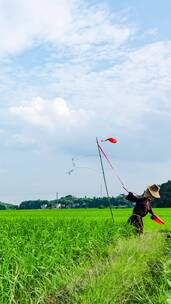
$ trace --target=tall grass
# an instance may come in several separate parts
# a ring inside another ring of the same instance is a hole
[[[164,253],[163,249],[165,242],[164,238],[158,234],[149,234],[143,239],[133,237],[126,240],[120,239],[111,256],[111,260],[105,265],[101,274],[97,271],[91,274],[85,283],[81,292],[80,293],[76,292],[74,302],[72,303],[89,304],[121,304],[125,303],[130,304],[166,304],[166,295],[165,297],[166,282],[163,271]]]
[[[167,235],[167,259],[164,266],[164,274],[166,279],[167,285],[167,287],[165,291],[166,299],[167,299],[166,302],[167,304],[171,304],[171,235],[169,232]]]
[[[98,210],[51,210],[29,211],[0,211],[0,304],[37,304],[41,303],[52,304],[77,304],[100,303],[104,304],[141,303],[146,304],[151,303],[162,304],[166,303],[164,290],[166,281],[163,277],[164,238],[157,233],[147,235],[144,240],[134,237],[131,227],[125,224],[132,210],[113,210],[117,220],[113,226],[109,210]],[[147,218],[145,224],[146,230],[164,229]],[[157,212],[162,218],[169,217],[169,213],[166,209]]]
[[[119,225],[112,225],[111,221],[107,220],[102,221],[73,219],[48,219],[40,217],[34,218],[11,218],[1,219],[0,224],[0,303],[6,304],[15,303],[36,303],[45,303],[46,299],[52,298],[70,282],[74,275],[78,276],[97,259],[101,259],[105,257],[107,253],[106,249],[109,244],[115,245],[119,237],[122,237],[131,233]]]

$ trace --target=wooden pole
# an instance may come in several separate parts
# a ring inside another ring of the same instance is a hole
[[[109,206],[112,219],[112,220],[114,224],[114,218],[110,202],[110,200],[108,188],[105,174],[104,170],[103,163],[100,150],[97,136],[96,138],[96,141],[98,149],[98,150],[100,161],[102,172],[103,177],[106,191],[107,197],[109,201]]]

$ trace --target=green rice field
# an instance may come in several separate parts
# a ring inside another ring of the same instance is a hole
[[[47,210],[0,210],[0,219],[28,219],[48,219],[53,220],[64,219],[68,219],[91,220],[96,221],[107,220],[111,220],[111,215],[109,209],[51,209]],[[159,225],[155,223],[150,219],[150,215],[148,215],[144,218],[145,228],[146,231],[151,230],[159,231],[165,229],[171,229],[171,208],[161,208],[157,209],[153,208],[154,212],[159,216],[165,221],[165,225]],[[124,209],[113,209],[113,213],[114,217],[116,223],[126,222],[128,218],[132,213],[132,209],[122,208]]]
[[[0,303],[37,303],[59,303],[63,304],[68,303],[72,304],[81,303],[114,303],[118,304],[125,303],[154,303],[158,304],[170,303],[171,256],[170,251],[171,209],[159,209],[154,212],[165,221],[165,225],[158,225],[147,216],[144,221],[145,227],[145,234],[143,239],[135,236],[133,228],[126,224],[128,217],[132,214],[132,209],[113,209],[115,224],[112,223],[109,209],[63,209],[59,210],[24,210],[0,211]]]

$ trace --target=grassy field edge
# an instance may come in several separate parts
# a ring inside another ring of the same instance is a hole
[[[89,269],[83,279],[73,289],[73,286],[68,287],[68,296],[64,297],[62,302],[59,301],[54,303],[58,303],[101,304],[106,304],[113,303],[120,304],[124,303],[133,304],[140,303],[145,304],[150,304],[154,303],[159,304],[166,304],[166,291],[168,286],[164,271],[164,265],[166,262],[166,241],[165,236],[160,233],[147,233],[143,239],[135,237],[131,237],[127,239],[119,239],[117,244],[114,249],[109,245],[108,252],[109,254],[105,261],[97,263],[92,269]]]

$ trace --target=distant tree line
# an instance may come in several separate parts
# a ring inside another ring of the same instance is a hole
[[[19,206],[11,204],[0,202],[0,210],[11,209],[41,209],[64,208],[105,208],[109,206],[109,205],[116,208],[128,208],[133,206],[131,202],[127,201],[124,194],[114,197],[106,198],[108,197],[98,197],[90,198],[86,197],[82,198],[78,198],[71,195],[68,195],[57,200],[30,200],[21,202]],[[167,183],[163,183],[160,190],[161,198],[153,201],[153,207],[171,207],[171,182],[170,179]]]
[[[55,208],[105,208],[109,206],[110,205],[114,207],[130,207],[131,205],[132,204],[125,199],[125,195],[120,195],[117,197],[112,197],[108,199],[107,197],[103,197],[97,198],[98,197],[90,198],[86,197],[82,198],[77,198],[71,195],[67,195],[67,196],[61,198],[57,200],[47,201],[49,200],[31,200],[22,202],[19,206],[19,209],[45,209],[50,208],[48,209]]]
[[[156,199],[153,204],[154,207],[158,207],[167,208],[171,207],[171,180],[170,180],[166,183],[161,184],[160,193],[160,199]]]
[[[18,206],[13,204],[5,203],[0,201],[0,210],[14,209],[18,209]]]

